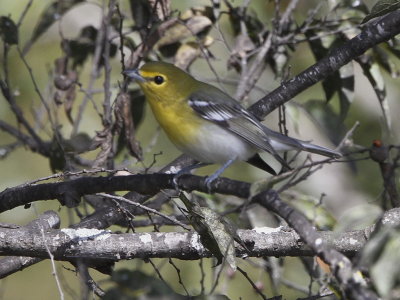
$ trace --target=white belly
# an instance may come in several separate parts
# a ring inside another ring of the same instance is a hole
[[[231,159],[246,161],[256,153],[256,149],[236,135],[215,124],[209,123],[200,131],[202,132],[197,139],[195,143],[183,146],[181,145],[176,145],[182,152],[201,162],[208,163],[224,163]]]

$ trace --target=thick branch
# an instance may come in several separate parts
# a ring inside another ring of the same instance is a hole
[[[0,260],[0,278],[3,278],[16,272],[24,269],[32,265],[42,261],[42,259],[37,257],[27,257],[24,253],[23,256],[12,256],[4,258]],[[60,224],[60,218],[55,212],[51,211],[47,211],[38,217],[39,218],[29,223],[29,224],[22,228],[22,230],[36,234],[41,234],[39,229],[42,228],[47,231],[50,228],[58,228]],[[21,230],[19,228],[15,230]]]
[[[51,183],[22,186],[7,189],[0,193],[0,212],[4,211],[39,200],[45,200],[58,199],[61,203],[71,207],[76,206],[79,202],[81,196],[103,192],[128,191],[135,191],[141,194],[148,195],[153,195],[163,189],[174,189],[175,185],[173,181],[174,175],[168,174],[149,174],[147,175],[113,176],[114,177],[84,177],[64,182]],[[215,192],[226,194],[234,194],[240,197],[247,197],[249,194],[249,184],[242,182],[221,178],[214,182]],[[188,191],[197,190],[207,192],[207,188],[204,184],[204,178],[198,176],[186,175],[179,178],[179,186]]]
[[[79,229],[45,229],[45,240],[41,231],[26,227],[13,229],[7,228],[0,228],[0,254],[5,255],[21,255],[48,258],[48,254],[45,245],[47,245],[57,260],[68,260],[74,258],[91,258],[117,261],[123,259],[141,258],[168,257],[188,260],[197,259],[201,257],[210,257],[210,253],[203,247],[199,240],[199,236],[194,232],[166,232],[132,233],[117,234],[104,230],[77,228]],[[257,257],[272,256],[309,256],[314,255],[313,245],[309,246],[303,242],[295,231],[279,227],[280,228],[261,228],[254,230],[239,230],[238,234],[250,251],[249,255]],[[374,228],[372,226],[366,229],[342,233],[332,232],[314,232],[321,240],[319,244],[329,246],[351,257],[362,249]],[[400,209],[396,208],[386,212],[381,221],[382,225],[400,226]],[[240,257],[244,253],[244,249],[236,244],[237,253]],[[289,221],[292,218],[285,215]],[[318,255],[322,252],[318,249]]]
[[[14,137],[19,141],[31,149],[31,151],[40,153],[41,154],[46,157],[47,157],[49,153],[48,148],[49,150],[49,146],[47,142],[38,143],[37,140],[30,136],[23,133],[18,129],[1,120],[0,121],[0,130],[6,132]]]
[[[0,254],[5,255],[20,255],[44,258],[49,258],[45,243],[57,260],[68,260],[78,258],[114,260],[141,258],[177,258],[187,260],[192,260],[212,256],[201,244],[198,234],[194,232],[161,232],[116,234],[106,230],[88,229],[48,229],[45,233],[45,241],[40,231],[33,232],[25,228],[14,229],[2,228],[0,232]],[[258,233],[253,230],[239,230],[239,235],[250,251],[249,256],[259,257],[268,256],[313,256],[313,252],[299,237],[295,231],[278,228],[266,228],[266,233]],[[339,235],[335,233],[320,233],[324,241],[341,251],[349,255],[353,255],[361,249],[366,241],[365,231],[354,231]],[[238,245],[238,255],[244,255],[244,250]]]
[[[78,228],[82,227],[87,228],[93,228],[102,229],[107,228],[113,224],[117,224],[125,227],[127,226],[126,217],[123,211],[113,204],[112,206],[97,208],[95,212],[85,218],[79,223],[71,227]],[[163,173],[174,174],[184,167],[195,163],[194,160],[185,155],[182,155],[176,159],[159,171]],[[150,195],[142,195],[132,190],[123,197],[138,203],[143,203],[149,199]],[[158,203],[151,202],[148,206],[157,209],[161,207],[163,203],[170,199],[169,194],[164,191],[157,195],[156,199],[160,201],[154,200]],[[140,209],[131,206],[127,206],[126,209],[135,216],[137,213],[141,214]]]
[[[115,260],[121,258],[144,257],[154,255],[158,257],[173,257],[191,259],[197,259],[204,249],[194,247],[198,245],[197,236],[193,245],[195,236],[189,235],[183,241],[180,233],[171,233],[171,237],[155,235],[155,241],[160,238],[162,243],[161,252],[156,254],[152,234],[136,235],[132,246],[127,239],[128,236],[118,235],[118,240],[113,241],[112,235],[105,231],[82,229],[68,229],[61,231],[49,231],[46,235],[46,239],[37,240],[34,235],[25,230],[13,231],[11,235],[9,229],[4,229],[0,234],[5,242],[4,249],[0,247],[0,251],[11,251],[10,245],[19,245],[23,242],[21,248],[12,249],[12,253],[17,255],[22,254],[32,256],[47,257],[46,245],[57,259],[78,257],[91,258],[91,247],[82,252],[75,252],[79,243],[95,241],[94,248],[106,252],[102,254],[97,252],[93,258],[100,259],[109,259],[106,253],[111,253]],[[290,241],[268,236],[270,241],[279,241],[278,245],[289,245],[290,250],[278,248],[272,243],[272,248],[260,251],[256,241],[263,241],[259,236],[250,238],[243,236],[244,242],[256,244],[247,245],[252,251],[251,255],[261,256],[272,255],[306,255],[317,254],[329,264],[349,296],[354,299],[369,299],[375,299],[374,295],[360,285],[355,278],[355,271],[347,258],[329,246],[322,234],[316,232],[307,219],[294,209],[281,201],[275,191],[267,191],[255,197],[254,200],[285,218],[311,250],[304,249],[297,236],[292,236]],[[66,187],[83,192],[94,193],[93,189],[100,189],[108,191],[112,187],[118,186],[124,189],[131,186],[147,191],[152,182],[163,188],[173,186],[172,179],[174,175],[158,174],[151,175],[140,175],[103,178],[82,178],[68,182],[22,187],[4,191],[1,196],[6,192],[10,192],[9,197],[15,192],[32,193],[32,188],[37,190],[35,195],[56,197],[62,194]],[[214,189],[244,197],[248,197],[249,184],[225,179],[218,179],[215,183]],[[190,175],[179,177],[179,186],[186,190],[206,190],[204,183],[204,178]],[[117,252],[103,245],[96,244],[97,239],[110,241],[111,248],[117,245]],[[168,245],[180,248],[178,254],[165,250]],[[357,251],[365,242],[365,231],[360,234],[361,241],[359,248],[348,251]],[[356,238],[352,237],[349,242],[354,246]],[[39,244],[39,249],[32,247],[35,242]],[[275,253],[275,249],[282,249],[281,254]],[[190,242],[188,246],[183,244],[188,238]],[[150,248],[146,251],[146,244],[150,243]],[[131,252],[125,254],[124,249]],[[244,195],[238,195],[238,190]],[[342,239],[339,244],[345,244]]]

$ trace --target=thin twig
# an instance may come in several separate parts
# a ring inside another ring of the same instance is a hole
[[[87,95],[83,99],[81,104],[79,107],[77,115],[74,122],[73,127],[71,134],[71,137],[75,136],[79,130],[80,122],[82,121],[83,115],[87,105],[87,103],[90,98],[96,80],[99,74],[99,61],[100,63],[103,48],[102,46],[104,39],[105,34],[104,30],[99,30],[96,38],[95,45],[95,49],[93,57],[92,66],[90,77],[87,90]],[[101,23],[102,25],[106,17],[104,13],[104,6],[103,9],[103,13]]]
[[[110,31],[110,25],[111,19],[114,13],[115,7],[115,0],[111,0],[109,4],[107,17],[103,19],[102,26],[102,31],[104,31],[104,50],[103,55],[105,75],[103,84],[104,90],[104,98],[103,107],[104,111],[103,118],[103,126],[109,126],[112,124],[111,115],[111,108],[110,103],[111,93],[110,88],[111,76],[110,53],[110,43],[109,39]]]
[[[120,10],[120,7],[118,3],[116,5],[116,10],[118,14],[119,18],[119,25],[118,30],[120,42],[119,45],[119,49],[121,58],[120,63],[121,61],[121,68],[123,72],[125,69],[125,63],[124,65],[125,59],[125,54],[123,50],[124,43],[123,28],[123,24],[124,18]]]
[[[190,295],[182,279],[181,275],[181,271],[176,265],[171,258],[168,258],[168,263],[172,265],[176,272],[178,277],[178,282],[183,288],[187,296],[190,297]]]
[[[148,261],[152,266],[157,275],[161,281],[162,281],[168,285],[168,284],[163,277],[160,271],[151,259],[148,259]]]
[[[44,230],[42,226],[40,226],[40,230],[42,235],[43,242],[46,250],[49,256],[51,263],[53,272],[52,273],[56,281],[57,287],[60,295],[60,299],[63,300],[64,300],[64,293],[63,293],[60,281],[58,277],[54,259],[54,257],[49,248],[46,242],[46,240]]]
[[[265,57],[271,48],[272,38],[272,34],[268,34],[267,38],[265,39],[263,44],[260,48],[256,57],[249,68],[247,72],[241,76],[235,97],[236,99],[240,100],[244,98],[247,93],[251,90],[256,83],[265,67]]]
[[[204,265],[203,258],[200,258],[199,262],[200,272],[201,273],[200,284],[201,289],[200,291],[200,295],[204,295],[205,291],[205,284],[204,286],[205,281],[205,277],[206,275],[204,271]]]
[[[299,1],[300,0],[291,0],[287,7],[285,11],[282,15],[279,21],[280,32],[282,32],[283,27],[289,22],[290,17],[292,17],[297,5]]]
[[[217,272],[217,276],[216,277],[213,285],[210,291],[210,294],[212,294],[215,290],[219,283],[219,280],[221,276],[223,268],[223,266],[220,266],[218,270],[216,267],[215,271]]]
[[[33,0],[29,0],[22,13],[21,14],[21,15],[17,23],[17,27],[19,28],[21,26],[24,19],[27,13],[33,2]]]
[[[56,125],[53,120],[50,109],[39,88],[34,75],[33,70],[30,66],[22,52],[20,48],[18,46],[17,49],[21,59],[28,71],[32,82],[34,86],[34,89],[38,96],[42,104],[45,108],[47,112],[49,119],[50,123],[52,126],[54,131],[56,131]]]
[[[41,143],[40,143],[33,137],[27,135],[23,133],[18,129],[1,120],[0,121],[0,130],[6,132],[15,138],[24,145],[30,148],[33,152],[37,152],[41,154],[46,157],[48,156],[48,145],[39,139]]]
[[[359,121],[356,121],[352,127],[347,132],[337,147],[338,150],[342,149],[348,141],[353,135],[356,129],[359,127],[360,123]]]
[[[265,300],[268,300],[268,297],[264,295],[251,279],[245,271],[239,267],[237,267],[237,269],[247,280],[251,285],[256,293]]]
[[[123,197],[110,195],[109,194],[101,193],[97,193],[97,195],[103,197],[107,198],[112,199],[130,204],[140,208],[144,210],[160,216],[174,223],[175,224],[180,226],[185,229],[190,231],[190,228],[186,225],[179,221],[159,212],[159,211],[156,210],[143,205],[132,201]]]

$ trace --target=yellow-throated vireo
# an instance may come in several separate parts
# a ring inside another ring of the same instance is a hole
[[[157,120],[171,141],[183,152],[205,165],[216,163],[224,165],[206,180],[207,186],[221,174],[235,159],[245,161],[275,175],[275,171],[261,159],[257,152],[265,151],[273,155],[285,168],[289,168],[286,162],[277,152],[291,150],[302,150],[334,158],[342,156],[339,152],[286,136],[282,134],[271,130],[265,126],[253,115],[231,97],[216,87],[197,80],[187,73],[171,64],[162,62],[148,62],[139,69],[126,70],[124,74],[131,78],[135,79],[143,91]]]

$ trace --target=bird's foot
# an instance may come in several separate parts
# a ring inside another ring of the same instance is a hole
[[[178,179],[183,175],[187,174],[191,174],[191,171],[198,168],[209,165],[208,163],[197,163],[183,168],[179,171],[177,172],[173,178],[173,183],[176,190],[179,190],[178,183]]]
[[[207,177],[204,182],[207,189],[207,191],[210,195],[212,192],[212,188],[213,182],[214,184],[217,178],[218,180],[219,174],[215,173],[213,174],[212,175]]]
[[[184,170],[182,170],[180,171],[174,175],[173,179],[173,183],[175,190],[179,191],[177,190],[179,190],[178,180],[182,175],[190,173],[191,172],[181,172]]]
[[[233,158],[233,159],[228,160],[224,165],[213,174],[206,178],[205,180],[205,184],[207,188],[208,193],[211,194],[211,184],[222,174],[225,169],[233,163],[236,159],[237,158]]]

